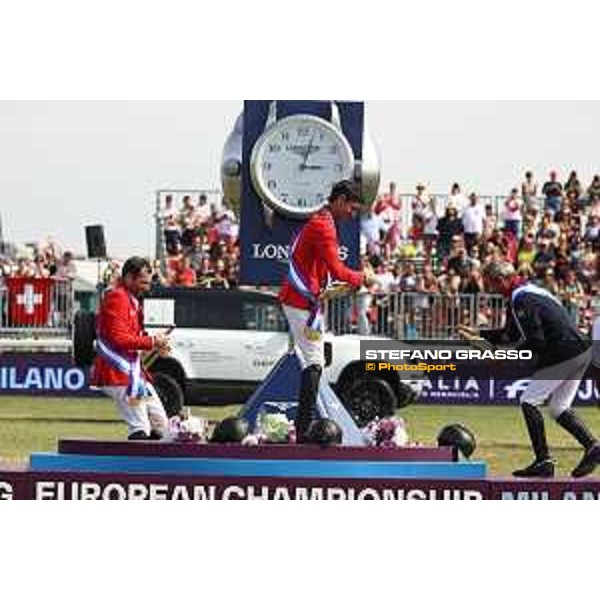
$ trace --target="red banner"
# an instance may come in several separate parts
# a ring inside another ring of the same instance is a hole
[[[41,327],[49,324],[50,317],[53,280],[49,278],[11,277],[6,280],[8,292],[8,317],[10,326],[36,326]]]
[[[546,480],[479,479],[474,480],[366,479],[221,477],[138,474],[111,474],[64,472],[3,471],[0,465],[0,500],[160,500],[291,500],[525,500],[600,500],[600,479],[594,478],[573,481],[568,479]]]

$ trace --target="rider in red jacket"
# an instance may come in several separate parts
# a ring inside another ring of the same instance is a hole
[[[145,334],[143,330],[143,317],[142,306],[138,299],[128,290],[122,280],[117,286],[105,293],[96,321],[97,335],[103,339],[115,350],[131,361],[135,360],[139,351],[151,351],[155,346],[154,338]],[[95,358],[92,370],[91,383],[96,386],[129,386],[129,375],[118,369],[99,352]],[[144,378],[150,379],[149,375],[142,369]]]
[[[143,330],[143,315],[140,297],[150,289],[151,266],[144,258],[132,257],[125,262],[119,284],[105,293],[97,318],[96,356],[91,373],[91,383],[116,401],[119,411],[129,428],[129,439],[159,439],[166,429],[167,419],[162,403],[151,383],[150,376],[143,370],[140,352],[157,349],[162,356],[170,351],[167,335],[159,334],[153,337],[146,335]]]
[[[331,281],[335,280],[348,283],[352,288],[359,288],[362,284],[370,285],[373,280],[373,273],[355,271],[345,266],[339,257],[339,245],[335,224],[336,220],[351,219],[360,207],[361,197],[356,185],[349,181],[341,181],[333,187],[327,206],[310,217],[295,239],[290,250],[289,271],[283,283],[279,297],[290,326],[292,336],[303,366],[297,413],[295,423],[298,442],[304,441],[314,412],[321,374],[324,365],[320,297]]]

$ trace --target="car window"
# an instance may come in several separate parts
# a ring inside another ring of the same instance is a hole
[[[243,325],[245,329],[250,330],[277,332],[285,332],[288,330],[287,321],[279,305],[257,301],[247,300],[242,301],[242,315]]]
[[[226,329],[243,329],[242,323],[240,298],[235,294],[222,293],[218,291],[213,292],[194,290],[185,290],[165,288],[154,292],[151,296],[157,298],[173,298],[175,302],[175,328]]]
[[[211,294],[199,294],[195,295],[177,297],[175,305],[175,319],[177,327],[188,328],[233,329],[243,329],[242,325],[239,302],[233,297],[228,298]]]

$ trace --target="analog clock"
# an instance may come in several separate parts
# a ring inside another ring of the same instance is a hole
[[[253,148],[250,161],[250,171],[254,187],[264,202],[275,211],[293,218],[305,218],[326,204],[333,184],[342,179],[352,179],[354,172],[354,158],[352,148],[341,130],[333,124],[316,116],[299,114],[283,118],[270,125],[257,141]]]

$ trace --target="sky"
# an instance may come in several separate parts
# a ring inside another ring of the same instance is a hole
[[[154,254],[154,215],[156,189],[218,187],[222,146],[244,104],[240,101],[0,101],[0,205],[5,239],[21,243],[53,237],[64,247],[85,254],[84,225],[103,224],[109,253],[120,258],[133,253]],[[379,151],[382,168],[382,187],[392,180],[397,182],[400,192],[413,192],[416,182],[425,182],[433,192],[445,193],[456,180],[466,192],[475,191],[481,194],[505,194],[522,180],[523,171],[531,169],[541,184],[550,169],[557,169],[561,180],[574,168],[586,186],[594,173],[600,172],[598,141],[600,133],[600,101],[438,101],[367,101],[366,106],[367,123]]]

